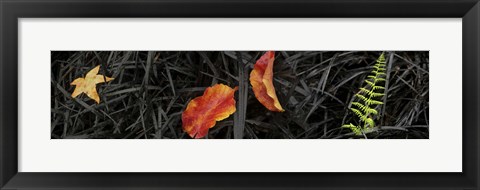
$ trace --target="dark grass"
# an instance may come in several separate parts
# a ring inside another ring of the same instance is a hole
[[[349,129],[341,128],[344,123],[358,124],[358,120],[348,108],[358,90],[381,52],[377,51],[354,51],[350,52],[324,51],[307,52],[303,51],[277,51],[274,69],[274,83],[280,103],[286,111],[282,113],[269,112],[255,97],[248,79],[254,63],[265,52],[253,51],[234,52],[230,51],[222,52],[215,51],[203,52],[196,51],[126,52],[52,51],[51,56],[52,63],[51,96],[51,138],[109,138],[186,139],[190,138],[182,129],[181,114],[191,99],[202,94],[205,88],[217,83],[240,87],[235,96],[237,103],[237,111],[230,117],[217,123],[215,127],[211,128],[206,138],[228,139],[232,138],[259,139],[315,139],[319,138],[332,139],[338,138],[421,139],[429,138],[429,59],[427,51],[393,52],[386,52],[387,66],[387,94],[383,100],[385,106],[379,107],[379,114],[376,119],[377,126],[373,132],[360,136],[355,136]],[[76,78],[82,77],[96,65],[101,65],[100,74],[116,78],[112,82],[96,85],[102,102],[98,105],[84,94],[74,99],[69,97],[75,88],[69,84]]]

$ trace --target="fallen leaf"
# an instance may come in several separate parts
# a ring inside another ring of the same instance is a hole
[[[187,106],[185,110],[182,114],[182,118],[183,130],[188,133],[190,137],[195,138],[201,138],[207,135],[209,128],[215,127],[216,121],[220,121],[227,118],[236,111],[234,96],[234,94],[238,87],[236,87],[233,89],[228,86],[221,84],[216,84],[215,86],[209,87],[205,90],[203,95],[195,98],[190,101]]]
[[[250,82],[252,86],[253,91],[258,101],[271,111],[280,112],[285,111],[280,104],[277,97],[273,83],[273,67],[275,54],[274,51],[268,51],[258,59],[254,66],[254,68],[250,74]]]
[[[100,68],[100,66],[97,66],[91,70],[86,74],[85,78],[78,78],[74,80],[71,84],[76,86],[74,91],[71,96],[74,98],[81,94],[81,93],[85,93],[88,97],[96,101],[97,105],[100,101],[100,99],[96,89],[96,84],[102,83],[104,82],[108,82],[114,79],[115,78],[106,77],[102,75],[97,75]]]

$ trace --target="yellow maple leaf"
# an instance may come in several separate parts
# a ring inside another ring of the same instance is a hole
[[[81,93],[85,93],[88,97],[94,100],[99,104],[100,100],[99,96],[96,89],[96,84],[107,82],[108,82],[115,79],[113,78],[107,77],[103,75],[97,75],[100,68],[100,66],[97,66],[91,70],[86,74],[85,78],[78,78],[74,80],[71,84],[76,86],[74,91],[71,96],[74,98],[81,94]]]

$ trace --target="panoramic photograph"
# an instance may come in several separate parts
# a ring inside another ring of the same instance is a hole
[[[374,51],[51,51],[51,139],[429,139],[429,51]]]

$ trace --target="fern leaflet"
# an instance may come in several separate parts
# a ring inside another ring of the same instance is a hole
[[[360,125],[358,126],[351,123],[343,125],[342,127],[351,129],[356,135],[362,134],[362,131],[367,131],[375,127],[375,123],[372,116],[378,115],[378,111],[376,109],[377,105],[383,104],[382,99],[385,94],[384,92],[385,90],[384,84],[386,75],[386,62],[385,57],[383,52],[376,61],[376,63],[373,67],[373,69],[364,81],[366,84],[366,86],[359,88],[359,92],[354,95],[359,101],[352,102],[350,110],[358,117],[360,121]]]

